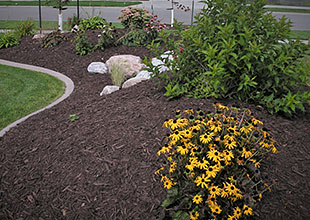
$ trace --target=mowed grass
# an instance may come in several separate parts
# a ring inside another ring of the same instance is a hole
[[[299,38],[303,40],[310,40],[310,31],[294,30],[292,30],[290,36],[291,39],[295,39]]]
[[[113,7],[124,7],[128,6],[141,4],[141,2],[137,1],[133,1],[129,2],[125,1],[79,1],[79,5],[82,6],[94,6]],[[38,1],[0,1],[0,5],[11,6],[38,6]],[[75,6],[77,5],[77,1],[71,1],[66,5],[69,6]],[[45,1],[41,1],[41,6],[45,6],[47,5]]]
[[[20,20],[0,20],[0,29],[14,29],[21,23],[25,21]],[[57,30],[58,26],[58,22],[56,21],[42,21],[42,30]],[[34,28],[35,30],[39,30],[40,28],[39,21],[32,21],[34,24]],[[120,23],[111,23],[117,28],[123,28],[123,25]],[[63,21],[63,26],[64,30],[68,30],[70,29],[65,21],[64,23]]]
[[[61,97],[65,90],[65,86],[63,82],[49,75],[41,73],[18,68],[2,65],[0,65],[0,130],[1,130],[11,123],[27,115],[48,105],[58,98]]]

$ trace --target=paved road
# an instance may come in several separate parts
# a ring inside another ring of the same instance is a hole
[[[38,20],[38,6],[26,6],[20,7],[16,6],[12,7],[4,6],[0,6],[0,20],[23,20],[29,18],[34,20]],[[111,22],[120,22],[117,18],[120,14],[121,8],[117,7],[80,7],[80,16],[85,17],[99,14]],[[284,15],[290,19],[293,23],[292,30],[310,30],[310,13],[290,13],[274,12],[273,14],[276,18],[280,18]],[[153,3],[154,14],[157,14],[162,23],[170,24],[171,20],[171,11],[167,10],[167,8],[171,8],[171,3],[166,0],[154,0]],[[57,9],[53,9],[52,7],[42,7],[42,20],[57,20]],[[190,24],[192,12],[185,12],[181,10],[174,10],[174,15],[177,20],[186,24]],[[76,7],[68,7],[68,9],[64,11],[64,20],[76,13]],[[194,14],[197,14],[204,5],[203,3],[195,2],[195,7]],[[147,1],[137,7],[146,8],[150,10],[152,1]],[[187,6],[192,7],[192,0],[182,0],[180,2]]]

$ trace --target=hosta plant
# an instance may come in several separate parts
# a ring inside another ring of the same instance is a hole
[[[257,203],[261,200],[263,193],[270,190],[271,183],[266,183],[260,172],[261,163],[269,153],[277,153],[276,142],[271,136],[267,129],[263,128],[263,123],[252,115],[249,109],[240,109],[236,107],[229,107],[219,104],[214,104],[215,111],[205,113],[201,110],[188,109],[183,112],[176,110],[176,118],[164,121],[163,126],[170,130],[157,154],[162,158],[162,166],[155,172],[160,178],[164,188],[167,189],[167,197],[161,205],[167,210],[166,216],[175,219],[245,219],[254,214]]]
[[[2,36],[0,38],[0,49],[2,48],[6,48],[15,46],[19,44],[19,39],[17,38],[19,38],[17,34],[13,32],[8,32],[6,33]]]
[[[171,60],[162,60],[170,67],[171,71],[162,74],[158,71],[153,73],[166,88],[166,97],[173,98],[184,95],[198,98],[231,98],[263,106],[271,113],[283,113],[289,116],[293,115],[297,109],[304,111],[304,105],[310,102],[310,93],[302,89],[310,83],[309,66],[304,63],[301,58],[309,51],[309,46],[297,40],[287,40],[289,36],[291,23],[284,17],[278,20],[272,16],[271,12],[264,10],[265,0],[207,0],[203,1],[206,7],[197,15],[195,25],[185,29],[179,24],[175,24],[176,30],[170,38],[166,33],[160,34],[161,43],[153,44],[155,54],[161,54],[168,49],[177,59]]]
[[[103,18],[98,15],[96,16],[91,17],[81,20],[79,26],[79,30],[99,30],[103,28],[104,28],[104,26],[108,25],[108,22]]]

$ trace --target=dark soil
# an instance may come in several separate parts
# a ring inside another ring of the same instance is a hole
[[[101,97],[99,95],[104,86],[112,83],[109,75],[92,75],[87,72],[87,66],[94,61],[105,61],[113,55],[132,54],[142,57],[152,57],[151,53],[143,47],[133,47],[119,46],[108,49],[103,52],[98,51],[86,56],[75,55],[71,34],[68,40],[53,48],[41,48],[38,41],[28,38],[22,39],[20,45],[12,48],[0,50],[0,58],[17,62],[44,67],[63,73],[75,82],[75,90],[70,97],[56,106],[30,118],[5,134],[0,140],[0,219],[108,219],[162,219],[164,215],[160,205],[166,195],[160,182],[154,175],[154,171],[160,166],[156,153],[167,131],[161,127],[165,119],[174,117],[175,109],[197,108],[213,110],[212,104],[216,101],[229,105],[235,103],[250,108],[256,117],[262,120],[278,143],[279,153],[271,157],[264,165],[264,170],[268,170],[269,178],[278,180],[272,191],[264,194],[263,199],[255,213],[257,219],[310,219],[310,113],[308,107],[305,114],[301,114],[292,120],[270,115],[260,108],[250,105],[246,105],[233,100],[218,100],[182,98],[170,102],[165,98],[162,91],[155,86],[153,80],[145,81],[135,86]],[[69,115],[76,114],[80,119],[71,122]]]

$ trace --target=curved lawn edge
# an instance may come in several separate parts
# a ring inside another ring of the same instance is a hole
[[[0,131],[0,137],[1,137],[12,128],[16,126],[22,122],[28,119],[28,118],[41,112],[56,105],[66,99],[73,92],[74,88],[74,84],[72,80],[68,77],[58,72],[45,68],[31,65],[18,63],[1,59],[0,60],[0,64],[15,67],[33,71],[44,73],[52,76],[58,79],[64,83],[65,85],[65,91],[63,95],[59,98],[47,106],[27,115],[10,124]]]

